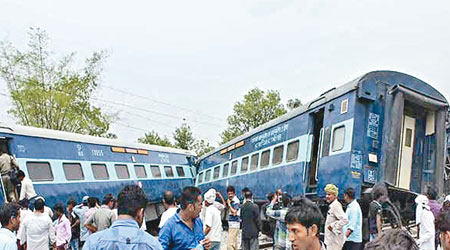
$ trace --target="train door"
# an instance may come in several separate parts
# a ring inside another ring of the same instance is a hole
[[[324,112],[323,108],[312,114],[313,124],[313,129],[312,133],[313,133],[312,155],[309,170],[308,186],[309,192],[314,192],[317,186],[318,176],[318,169],[321,156],[323,140],[323,130]]]
[[[416,119],[410,116],[404,115],[403,120],[402,132],[401,137],[401,143],[399,155],[399,164],[397,176],[397,186],[409,190],[410,188],[411,174],[413,159],[413,150],[415,134],[415,129]]]

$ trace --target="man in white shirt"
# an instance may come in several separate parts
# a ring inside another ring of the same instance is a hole
[[[17,250],[17,239],[15,233],[18,229],[20,225],[20,206],[16,203],[13,202],[9,203],[5,203],[1,209],[0,214],[0,220],[2,227],[0,230],[0,249],[5,250]]]
[[[25,221],[28,216],[29,215],[34,213],[29,209],[29,201],[26,199],[22,199],[24,200],[20,200],[18,204],[21,206],[20,213],[20,218],[22,222]],[[17,232],[17,239],[20,240],[20,244],[23,245],[25,241],[24,240],[26,239],[21,239],[24,223],[21,223],[19,228]]]
[[[416,221],[418,221],[419,231],[419,240],[416,242],[421,250],[435,250],[435,227],[434,223],[435,219],[433,214],[430,209],[429,204],[428,206],[429,201],[427,197],[423,195],[418,195],[415,200],[417,205],[416,212]]]
[[[37,196],[32,182],[29,178],[25,176],[25,174],[21,169],[20,171],[19,169],[17,177],[21,182],[21,188],[19,200],[21,200],[26,199],[31,200]]]
[[[44,213],[44,209],[45,203],[43,199],[38,198],[35,202],[35,212],[32,214],[27,216],[26,220],[23,223],[24,225],[21,237],[25,242],[27,246],[27,249],[40,250],[49,250],[49,242],[56,248],[55,240],[56,242],[56,237],[54,229],[52,223],[52,221],[48,215]]]
[[[162,228],[169,218],[171,218],[176,212],[178,208],[177,207],[177,206],[173,192],[169,191],[165,191],[163,197],[163,204],[166,209],[166,211],[162,214],[159,226],[159,228]]]
[[[222,228],[221,213],[218,208],[214,205],[217,195],[216,190],[210,188],[204,195],[205,204],[206,208],[205,216],[203,221],[204,227],[204,231],[205,235],[209,238],[211,242],[211,246],[210,250],[220,250],[221,241],[222,237]]]

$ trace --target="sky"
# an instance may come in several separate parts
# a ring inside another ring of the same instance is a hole
[[[25,48],[29,27],[37,27],[46,30],[52,40],[50,46],[56,57],[75,52],[78,66],[95,51],[108,50],[109,56],[104,66],[103,79],[92,102],[107,112],[119,114],[111,129],[121,140],[134,141],[148,131],[152,130],[171,138],[173,131],[183,123],[187,123],[192,129],[195,137],[207,140],[217,147],[221,133],[226,127],[226,117],[232,113],[234,103],[242,99],[244,94],[255,87],[265,90],[271,89],[279,91],[284,104],[290,98],[299,98],[304,104],[329,89],[339,86],[373,70],[393,70],[410,74],[432,85],[450,100],[450,5],[449,1],[383,0],[372,1],[362,0],[304,0],[176,1],[49,1],[0,0],[0,39],[13,42],[17,48]],[[8,97],[0,95],[0,122],[13,123],[14,119],[6,112],[11,104]],[[6,83],[0,80],[0,93],[7,93]]]

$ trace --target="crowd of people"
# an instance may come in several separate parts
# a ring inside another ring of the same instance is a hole
[[[369,238],[363,241],[363,218],[361,208],[355,197],[355,191],[352,187],[345,190],[343,204],[338,199],[339,189],[333,184],[328,184],[325,188],[328,209],[325,218],[317,204],[305,198],[293,201],[290,195],[280,189],[269,195],[269,202],[261,208],[254,202],[252,191],[248,188],[242,189],[242,201],[237,197],[235,187],[227,186],[226,198],[213,188],[203,194],[197,187],[190,186],[183,189],[180,197],[175,197],[172,191],[164,191],[163,198],[164,212],[161,216],[157,238],[146,232],[144,214],[148,201],[141,187],[134,185],[125,186],[116,197],[112,194],[106,194],[101,203],[97,197],[84,196],[80,203],[73,199],[69,199],[66,204],[58,203],[52,209],[46,206],[45,198],[36,195],[32,184],[20,170],[18,176],[25,182],[23,194],[18,202],[12,201],[3,205],[0,211],[0,250],[19,249],[39,250],[44,249],[100,249],[207,250],[239,250],[259,250],[259,242],[262,229],[262,219],[273,220],[275,225],[272,236],[274,250],[314,250],[411,249],[435,250],[439,247],[443,250],[450,250],[450,195],[442,205],[436,201],[436,193],[432,189],[425,195],[418,195],[415,201],[417,205],[416,220],[419,229],[417,241],[404,229],[394,229],[383,231],[383,205],[388,198],[383,192],[373,193],[373,200],[369,206],[368,225]],[[223,225],[223,221],[227,222],[228,226]]]

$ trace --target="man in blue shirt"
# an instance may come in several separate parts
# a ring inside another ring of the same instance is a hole
[[[139,228],[143,222],[144,210],[147,205],[147,200],[146,196],[140,187],[136,185],[128,185],[123,188],[119,194],[118,199],[118,218],[109,228],[91,235],[89,236],[82,250],[107,249],[134,249],[157,250],[163,250],[157,239]]]
[[[202,220],[199,217],[202,207],[202,199],[201,192],[198,188],[190,186],[183,189],[180,199],[181,210],[178,210],[176,214],[169,219],[167,221],[161,229],[159,236],[159,240],[164,250],[189,250],[194,249],[201,250],[210,250],[211,243],[209,239],[204,236]]]
[[[0,249],[5,250],[18,250],[17,243],[16,232],[19,228],[20,224],[20,205],[14,202],[4,203],[0,211],[0,222],[2,226],[0,229]]]
[[[347,238],[343,248],[345,250],[362,250],[362,214],[360,206],[358,202],[354,198],[355,194],[355,190],[352,188],[348,188],[344,194],[344,198],[348,205],[347,204],[346,216],[347,214],[348,223],[343,227],[343,231],[346,237]]]

